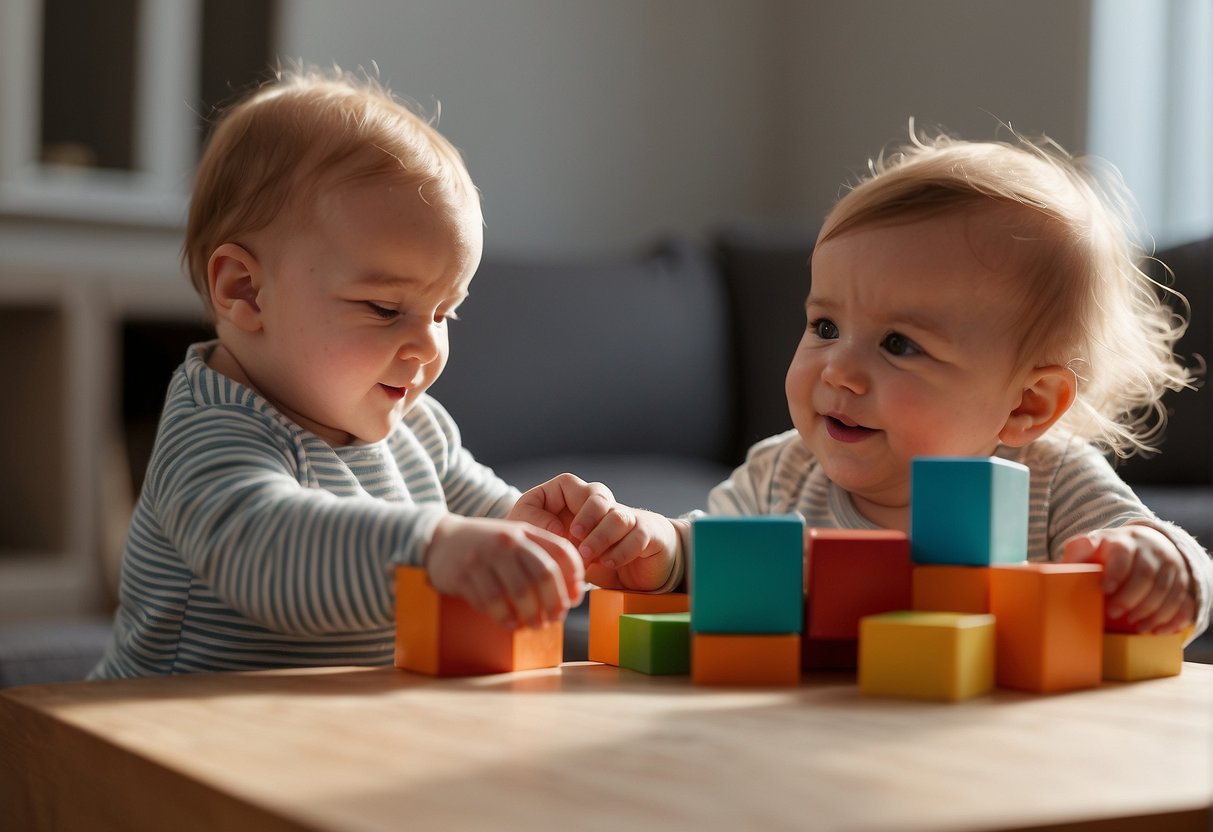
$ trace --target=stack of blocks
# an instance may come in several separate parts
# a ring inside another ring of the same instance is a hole
[[[794,685],[799,683],[801,663],[801,633],[803,626],[804,520],[797,514],[762,516],[697,518],[692,525],[692,555],[690,565],[692,651],[691,674],[695,684],[760,685]]]
[[[910,531],[810,529],[807,537],[800,515],[696,518],[692,526],[689,593],[652,594],[600,589],[590,592],[589,659],[650,674],[690,674],[696,684],[796,685],[802,670],[857,669],[859,688],[864,694],[959,701],[990,692],[995,686],[1045,694],[1094,687],[1104,679],[1127,681],[1180,674],[1186,634],[1138,635],[1126,620],[1105,620],[1099,564],[1027,563],[1029,472],[1023,465],[995,458],[926,458],[912,462]],[[398,568],[396,667],[434,675],[477,675],[556,666],[562,661],[562,627],[557,623],[534,629],[506,630],[462,601],[437,595],[421,568]]]
[[[1029,475],[1025,466],[995,458],[917,458],[912,463],[911,518],[912,587],[910,611],[874,616],[861,623],[859,683],[862,693],[958,701],[983,694],[996,686],[1040,693],[1058,692],[1098,686],[1102,678],[1143,678],[1180,672],[1183,637],[1104,634],[1102,567],[1094,564],[1026,563]]]

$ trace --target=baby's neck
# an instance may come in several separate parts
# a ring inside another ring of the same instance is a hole
[[[909,525],[909,505],[896,505],[890,506],[874,502],[852,493],[851,498],[856,509],[862,516],[885,529],[896,530],[908,533]]]

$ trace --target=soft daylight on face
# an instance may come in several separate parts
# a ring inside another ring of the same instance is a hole
[[[806,330],[786,376],[786,390],[794,425],[831,480],[851,492],[860,511],[868,515],[902,509],[909,503],[909,460],[918,455],[990,455],[998,443],[998,435],[1022,390],[1013,375],[1016,360],[1009,299],[1004,280],[984,266],[972,252],[963,217],[957,216],[855,230],[821,244],[814,255]]]
[[[278,250],[262,305],[273,381],[261,389],[278,408],[300,424],[335,445],[379,441],[442,373],[448,356],[448,327],[467,291],[481,254],[480,211],[474,206],[420,195],[416,184],[373,182],[342,183],[320,197],[307,231]]]

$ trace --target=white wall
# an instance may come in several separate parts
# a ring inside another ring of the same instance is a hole
[[[393,87],[429,108],[441,101],[441,127],[463,151],[484,197],[488,251],[495,254],[606,255],[632,251],[665,230],[703,231],[732,218],[765,218],[810,224],[830,206],[841,182],[890,140],[903,137],[910,114],[922,124],[941,123],[970,137],[992,137],[998,117],[1025,131],[1045,131],[1076,150],[1084,142],[1088,0],[630,0],[361,0],[283,0],[280,46],[283,56],[353,67],[375,63]]]
[[[497,253],[600,254],[631,249],[657,233],[673,229],[697,229],[724,215],[757,212],[770,203],[777,183],[769,156],[779,102],[770,83],[776,59],[770,48],[780,17],[772,0],[612,0],[605,2],[558,0],[431,0],[334,3],[327,0],[288,0],[282,4],[282,55],[352,68],[375,61],[393,88],[431,109],[436,98],[442,106],[441,128],[463,152],[484,199],[488,251]]]
[[[377,62],[383,80],[430,111],[441,101],[441,127],[463,151],[484,198],[490,256],[609,257],[629,255],[669,231],[702,234],[731,219],[764,219],[811,229],[833,201],[841,185],[887,142],[904,137],[908,116],[917,115],[920,125],[943,124],[971,138],[992,136],[999,117],[1028,132],[1046,131],[1072,149],[1084,149],[1090,0],[436,0],[280,0],[280,56],[352,68]],[[26,221],[0,215],[0,257],[10,261],[81,260],[105,269],[128,268],[133,257],[144,271],[176,275],[180,229],[168,223],[158,230]]]
[[[780,208],[784,213],[821,216],[837,195],[840,182],[852,180],[885,145],[907,139],[909,117],[915,117],[918,128],[941,127],[966,139],[1009,138],[1000,121],[1027,135],[1045,133],[1071,151],[1081,151],[1086,140],[1089,10],[1088,0],[912,0],[851,0],[844,2],[792,2],[793,18],[785,30],[787,101],[792,116],[779,157],[788,170]]]

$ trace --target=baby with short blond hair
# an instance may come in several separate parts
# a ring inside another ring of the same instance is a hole
[[[844,194],[825,219],[814,249],[804,334],[786,374],[786,395],[795,429],[756,443],[741,466],[708,495],[709,513],[741,515],[800,513],[810,527],[909,530],[910,461],[918,456],[999,457],[1023,463],[1030,471],[1029,559],[1102,562],[1107,611],[1121,625],[1147,632],[1205,631],[1209,623],[1213,569],[1208,553],[1185,530],[1157,518],[1117,475],[1104,455],[1148,449],[1165,422],[1162,394],[1192,385],[1192,375],[1173,354],[1184,326],[1160,297],[1169,291],[1144,275],[1131,221],[1132,200],[1115,175],[1101,176],[1094,162],[1074,159],[1049,142],[974,142],[913,136],[908,144],[872,163],[870,175]],[[685,533],[686,518],[668,522]]]
[[[601,530],[606,541],[635,540],[636,512],[616,506],[605,487],[565,476],[576,498],[540,489],[520,504],[518,491],[473,459],[449,414],[426,392],[447,365],[450,325],[480,262],[483,244],[480,199],[458,152],[435,128],[370,79],[305,69],[280,76],[222,114],[199,165],[183,253],[188,273],[216,327],[217,340],[193,345],[171,380],[152,456],[127,538],[113,638],[93,678],[332,664],[391,664],[395,615],[391,576],[396,565],[424,566],[435,590],[464,599],[508,628],[559,621],[583,597],[583,556],[565,537],[526,521],[549,525],[576,515]],[[660,592],[681,580],[671,531],[664,544],[634,554],[601,577],[631,589]]]

